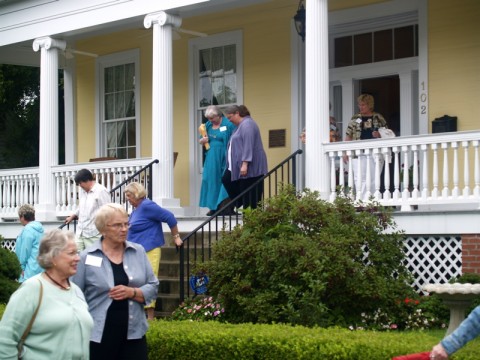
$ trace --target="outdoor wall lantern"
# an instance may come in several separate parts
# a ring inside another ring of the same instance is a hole
[[[293,18],[295,23],[295,27],[298,34],[302,39],[303,42],[305,39],[305,29],[306,13],[304,4],[304,0],[300,0],[297,11],[294,17]]]

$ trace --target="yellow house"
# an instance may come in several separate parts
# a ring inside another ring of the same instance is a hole
[[[42,73],[41,134],[40,165],[38,169],[0,170],[1,230],[12,236],[18,229],[7,221],[14,219],[21,199],[35,204],[40,218],[53,224],[67,214],[73,205],[57,194],[70,194],[61,180],[86,165],[101,174],[115,173],[119,169],[136,169],[155,159],[160,161],[153,169],[153,199],[182,218],[203,216],[206,211],[198,206],[202,167],[202,149],[198,142],[197,128],[204,121],[203,112],[208,105],[245,104],[259,125],[270,169],[299,148],[305,149],[297,167],[299,184],[319,191],[325,199],[334,200],[339,184],[346,193],[353,187],[352,164],[341,161],[344,156],[350,160],[365,154],[390,160],[390,172],[374,169],[375,186],[355,195],[358,200],[365,200],[372,196],[383,204],[397,207],[396,221],[415,242],[437,237],[447,245],[477,241],[479,235],[480,175],[478,109],[480,93],[480,3],[476,0],[263,0],[170,0],[159,2],[140,0],[110,2],[87,0],[77,3],[61,0],[53,3],[36,1],[0,2],[0,63],[40,65]],[[328,116],[335,117],[342,137],[352,116],[358,112],[356,99],[363,92],[375,97],[375,110],[382,113],[397,137],[390,139],[329,143]],[[65,71],[66,164],[58,165],[51,157],[58,149],[51,132],[58,127],[54,92],[57,67]],[[32,196],[14,193],[29,178],[39,179]],[[468,258],[464,249],[463,270],[477,270],[477,257]],[[305,15],[305,21],[297,24],[305,30],[304,39],[298,34],[294,17]],[[91,158],[113,157],[118,160],[87,164]],[[452,277],[463,268],[456,265],[446,272]],[[305,127],[308,140],[303,145],[298,137]],[[34,12],[30,4],[39,2]],[[179,153],[174,165],[173,152]]]

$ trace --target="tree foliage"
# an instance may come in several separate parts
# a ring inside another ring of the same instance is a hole
[[[31,167],[39,165],[40,93],[40,69],[36,67],[20,66],[0,64],[0,168],[12,168]],[[63,72],[59,70],[59,132],[58,136],[59,146],[59,163],[64,163],[64,116],[63,85]]]
[[[339,197],[332,203],[321,200],[318,193],[307,190],[299,194],[291,187],[285,187],[279,195],[266,200],[264,208],[245,212],[243,226],[235,228],[231,233],[225,233],[221,241],[214,245],[212,259],[198,267],[210,276],[210,294],[218,298],[225,306],[225,320],[236,323],[244,322],[265,323],[275,322],[308,325],[346,325],[361,321],[361,314],[381,308],[387,311],[393,311],[405,297],[414,295],[410,285],[411,278],[403,263],[403,233],[397,229],[389,212],[373,203],[357,208],[349,198]]]
[[[0,125],[1,139],[0,156],[1,160],[0,165],[3,168],[16,168],[23,167],[38,166],[39,132],[39,112],[40,72],[40,68],[8,65],[0,65]]]

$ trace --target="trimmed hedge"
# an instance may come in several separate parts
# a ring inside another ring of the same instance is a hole
[[[338,328],[308,328],[300,326],[249,324],[227,324],[216,322],[201,322],[156,320],[151,322],[147,335],[149,350],[149,360],[171,359],[180,360],[239,359],[292,359],[365,360],[386,360],[399,355],[428,351],[444,336],[446,330],[377,332],[369,331],[354,331]],[[480,352],[480,339],[475,339],[449,359],[458,360],[478,360]],[[6,306],[0,303],[0,319]]]
[[[216,322],[202,322],[157,320],[150,323],[150,328],[147,334],[150,360],[167,359],[203,360],[208,359],[291,359],[380,360],[386,360],[399,355],[428,351],[444,336],[445,330],[418,332],[397,331],[393,332],[353,331],[340,328],[308,328],[300,326],[249,324],[224,324]],[[475,340],[450,359],[478,359],[480,352],[480,340]]]

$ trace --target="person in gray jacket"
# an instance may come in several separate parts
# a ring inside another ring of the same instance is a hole
[[[223,176],[222,180],[231,200],[254,184],[264,175],[268,172],[266,155],[264,150],[259,127],[250,115],[250,113],[246,106],[242,105],[233,105],[227,107],[224,111],[227,117],[237,128],[231,137],[227,149],[227,169]],[[255,209],[263,194],[263,183],[261,182],[236,203],[237,207],[243,206],[245,208],[249,207]]]
[[[101,206],[96,215],[95,223],[102,237],[81,253],[76,273],[71,279],[84,292],[90,313],[95,321],[90,340],[90,360],[117,359],[128,359],[147,360],[147,344],[145,336],[148,326],[143,307],[157,298],[159,280],[154,275],[146,254],[142,245],[127,241],[127,234],[129,226],[129,217],[123,205],[111,203]]]

